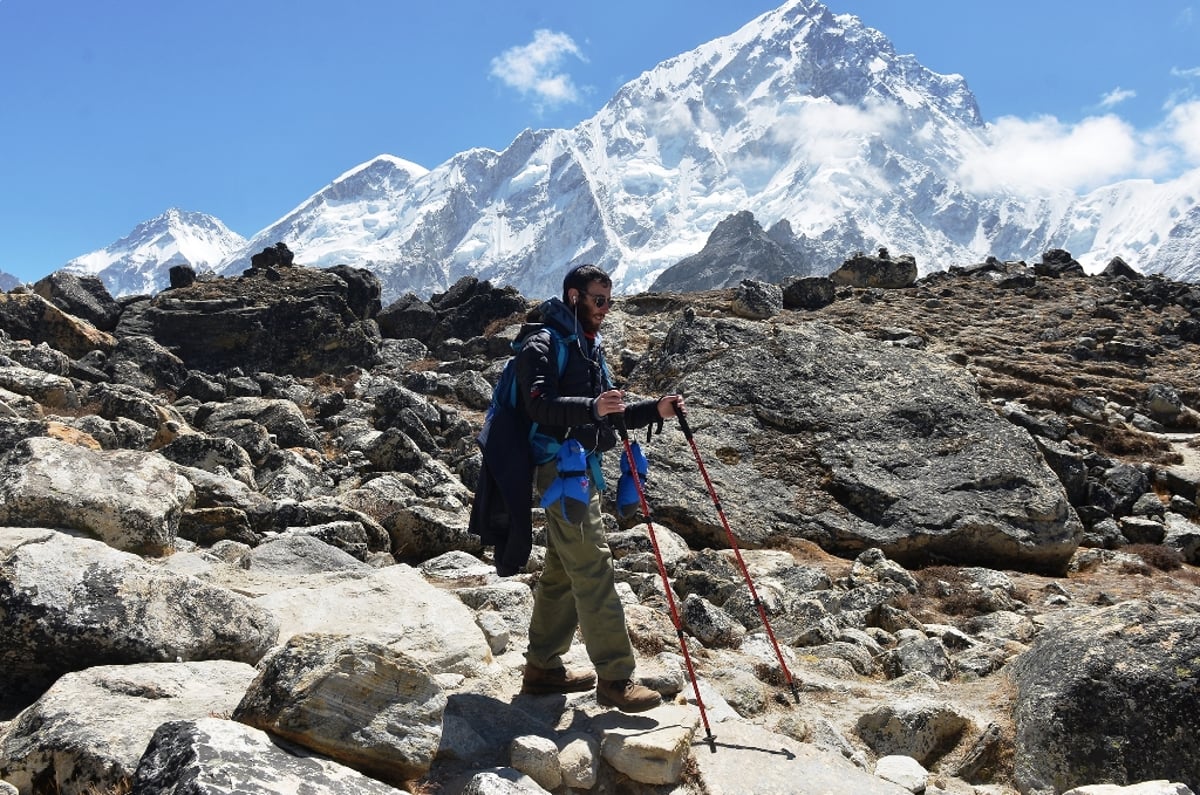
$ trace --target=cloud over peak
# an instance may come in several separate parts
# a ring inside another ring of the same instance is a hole
[[[573,58],[586,62],[584,54],[568,34],[538,28],[534,33],[532,41],[527,44],[513,47],[492,59],[490,75],[534,101],[540,107],[555,106],[579,101],[581,92],[565,68],[568,59]]]

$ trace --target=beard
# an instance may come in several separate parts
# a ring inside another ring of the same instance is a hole
[[[577,319],[581,328],[586,334],[593,335],[598,333],[603,322],[603,318],[599,311],[589,303],[577,308]]]

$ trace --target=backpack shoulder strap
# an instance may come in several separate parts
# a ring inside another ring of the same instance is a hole
[[[550,338],[556,352],[557,375],[561,378],[565,370],[569,353],[569,343],[576,338],[575,333],[565,337],[552,327],[547,325],[535,333],[545,331]],[[557,451],[558,445],[557,439],[538,433],[539,424],[532,421],[528,436],[529,441],[541,454],[542,459],[547,455],[553,456]],[[516,389],[514,384],[514,399]]]
[[[564,374],[569,351],[569,343],[577,338],[575,334],[564,337],[552,327],[546,325],[545,329],[549,334],[556,348],[557,364],[557,372],[560,378]]]

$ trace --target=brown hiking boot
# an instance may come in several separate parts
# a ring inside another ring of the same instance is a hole
[[[600,679],[596,688],[597,702],[603,706],[615,707],[621,711],[629,713],[644,711],[661,705],[662,701],[660,696],[656,691],[638,684],[627,678],[619,680],[610,680]]]
[[[521,693],[534,695],[579,692],[590,690],[596,683],[596,676],[590,672],[568,671],[562,666],[549,669],[545,669],[525,664]]]

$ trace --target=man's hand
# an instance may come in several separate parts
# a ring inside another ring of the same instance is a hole
[[[675,394],[666,396],[660,398],[657,404],[657,409],[660,417],[664,419],[669,419],[677,414],[686,414],[684,406],[684,399],[682,395]]]
[[[601,393],[596,400],[595,405],[595,412],[598,417],[603,417],[610,414],[616,414],[623,413],[626,408],[623,392],[615,389]]]

